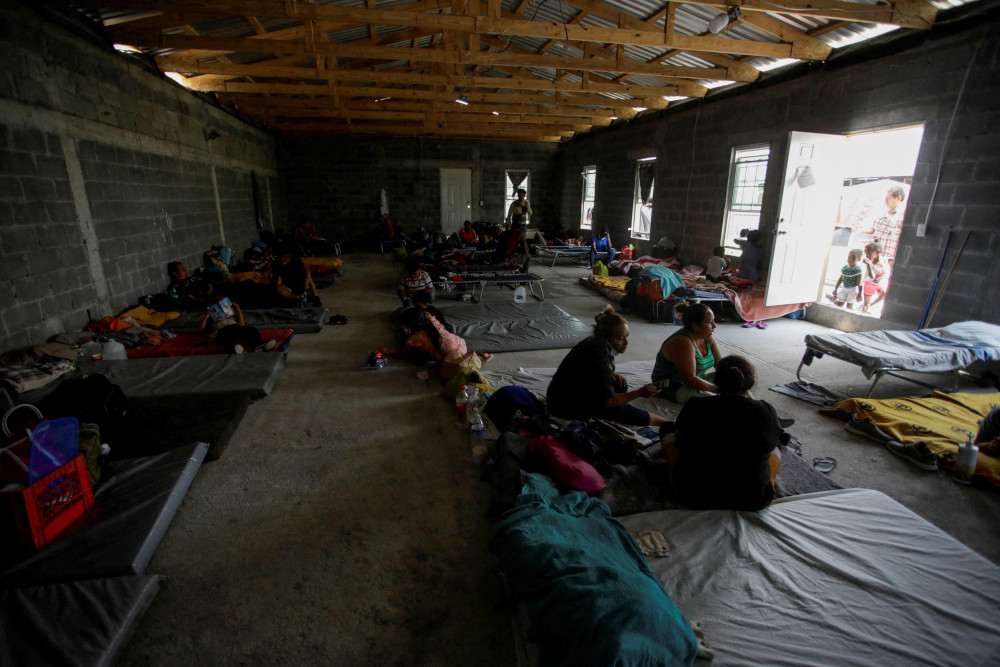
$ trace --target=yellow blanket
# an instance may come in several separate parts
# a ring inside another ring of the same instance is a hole
[[[119,315],[119,319],[134,319],[138,324],[153,327],[158,327],[171,320],[180,317],[180,314],[176,312],[165,312],[155,311],[142,306],[138,306]]]
[[[929,398],[901,398],[878,400],[863,398],[852,398],[839,402],[836,407],[847,412],[857,414],[860,418],[871,417],[878,428],[899,442],[911,444],[922,441],[933,451],[944,455],[939,458],[939,465],[946,470],[953,466],[959,443],[975,436],[978,430],[978,421],[984,418],[991,409],[1000,405],[1000,393],[973,394],[969,393],[947,393],[935,391]],[[974,475],[1000,487],[1000,459],[980,453]]]
[[[604,276],[591,276],[591,281],[605,287],[615,290],[624,292],[625,286],[628,282],[629,278],[625,276],[606,277]]]

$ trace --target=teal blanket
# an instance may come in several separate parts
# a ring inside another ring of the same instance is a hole
[[[530,624],[528,639],[539,644],[544,664],[609,666],[616,665],[657,666],[692,665],[698,648],[693,632],[650,569],[643,554],[623,526],[612,518],[606,504],[579,491],[557,496],[530,493],[519,496],[517,506],[501,516],[490,543],[515,599],[528,606]]]

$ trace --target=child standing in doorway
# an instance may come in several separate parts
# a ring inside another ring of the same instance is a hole
[[[864,267],[863,295],[864,301],[860,312],[867,313],[871,307],[881,301],[885,296],[885,290],[881,283],[885,275],[885,270],[880,260],[882,249],[881,245],[875,241],[866,245],[864,251],[865,257],[863,261]],[[878,296],[873,301],[872,296]]]
[[[860,249],[851,249],[848,254],[847,263],[841,270],[841,274],[835,285],[833,294],[829,297],[839,307],[845,305],[849,309],[853,309],[854,302],[862,302],[862,284],[864,272],[859,264],[863,254]]]

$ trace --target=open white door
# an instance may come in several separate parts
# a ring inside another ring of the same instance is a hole
[[[844,177],[843,157],[846,136],[798,132],[791,132],[790,136],[779,210],[779,221],[775,231],[765,294],[765,306],[817,301],[820,295]]]
[[[465,220],[470,219],[471,211],[471,169],[452,169],[440,168],[441,196],[441,230],[446,237],[461,229]]]

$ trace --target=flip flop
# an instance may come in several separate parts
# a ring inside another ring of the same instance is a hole
[[[757,325],[757,321],[746,321],[740,326],[743,328],[752,328],[756,326]]]
[[[819,472],[824,474],[828,474],[834,470],[837,466],[837,460],[833,457],[818,457],[813,459],[813,468]]]
[[[756,328],[763,330],[767,328],[768,326],[766,322],[764,321],[757,321],[755,324]]]

